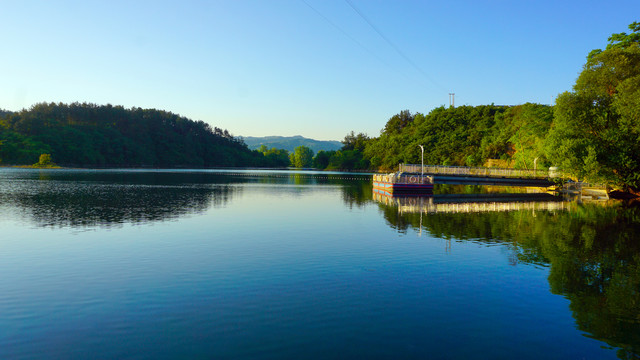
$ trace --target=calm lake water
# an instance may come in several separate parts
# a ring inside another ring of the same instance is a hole
[[[0,169],[0,359],[146,359],[185,358],[230,359],[422,358],[583,359],[634,358],[640,356],[640,210],[617,203],[564,202],[538,195],[477,194],[482,188],[437,187],[432,197],[397,199],[374,195],[367,175],[303,172],[227,171],[46,170]]]

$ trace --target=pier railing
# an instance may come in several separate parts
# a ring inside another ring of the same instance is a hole
[[[405,175],[407,174],[400,175],[396,173],[390,174],[373,174],[373,182],[381,182],[403,184],[433,184],[433,177],[425,175],[426,176],[414,175]]]
[[[433,175],[477,176],[497,177],[512,178],[539,178],[541,179],[560,176],[560,174],[545,169],[533,170],[501,168],[473,167],[451,166],[429,165],[424,166],[412,164],[399,164],[399,172],[419,174],[424,170],[424,174]]]

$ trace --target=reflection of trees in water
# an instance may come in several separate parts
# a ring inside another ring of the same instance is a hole
[[[342,194],[343,201],[351,210],[354,206],[361,207],[368,203],[372,201],[371,195],[373,186],[370,180],[364,181],[352,181],[344,184]]]
[[[345,204],[351,209],[355,206],[360,207],[371,201],[372,184],[370,175],[354,174],[350,174],[346,173],[342,174],[304,173],[288,173],[263,175],[252,173],[239,173],[231,176],[243,179],[249,183],[272,184],[281,184],[307,186],[311,185],[322,186],[339,186],[342,190],[342,197]]]
[[[403,214],[399,212],[397,206],[392,206],[380,205],[379,207],[381,211],[384,218],[389,226],[401,233],[406,234],[409,228],[420,229],[420,214]],[[419,219],[417,225],[413,223],[415,219]]]
[[[352,174],[310,173],[299,172],[301,173],[291,172],[272,173],[233,173],[228,175],[233,178],[242,179],[247,182],[256,182],[268,184],[310,185],[353,185],[355,182],[361,184],[364,182],[371,182],[371,175]]]
[[[550,267],[549,281],[552,293],[563,296],[570,300],[570,307],[579,329],[588,333],[592,337],[619,348],[618,357],[625,358],[640,358],[640,235],[640,207],[626,207],[618,202],[605,206],[594,204],[575,205],[571,211],[541,211],[537,212],[525,211],[482,213],[445,213],[423,215],[417,214],[399,214],[397,207],[380,205],[383,214],[389,225],[401,232],[422,227],[433,236],[446,239],[469,240],[491,243],[500,242],[506,244],[511,250],[511,261],[541,265]]]
[[[104,172],[76,171],[61,171],[42,174],[29,178],[20,178],[13,181],[11,186],[4,186],[0,195],[3,201],[17,207],[39,226],[110,227],[126,223],[139,223],[172,219],[188,214],[204,212],[210,207],[221,207],[230,201],[240,188],[232,185],[229,180],[223,180],[219,175],[188,173],[117,171]]]
[[[361,204],[365,202],[367,192],[371,192],[370,181],[361,180],[368,177],[362,175],[258,172],[221,172],[130,170],[110,170],[106,171],[66,170],[56,171],[10,173],[7,181],[0,189],[0,201],[16,206],[39,226],[110,227],[126,223],[139,223],[174,219],[185,215],[205,212],[208,208],[224,206],[244,188],[236,185],[256,183],[266,184],[338,186],[346,188],[343,192],[346,202]],[[368,190],[362,190],[363,182],[365,187],[369,186]]]
[[[38,225],[51,226],[90,227],[96,226],[107,227],[124,223],[139,223],[172,219],[189,214],[201,213],[207,210],[210,206],[219,207],[229,202],[238,188],[225,185],[206,186],[138,185],[110,184],[62,184],[54,182],[34,193],[19,194],[12,202],[18,203]]]
[[[539,244],[531,244],[540,247],[551,265],[549,280],[552,292],[564,296],[571,301],[570,307],[580,329],[590,333],[595,338],[622,349],[617,352],[620,358],[640,358],[640,235],[640,208],[623,209],[593,206],[580,208],[578,212],[559,218],[554,224],[556,235],[548,233],[540,239]]]

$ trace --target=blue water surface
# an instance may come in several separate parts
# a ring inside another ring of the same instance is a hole
[[[0,169],[0,359],[86,359],[90,358],[147,359],[194,358],[221,359],[431,358],[452,359],[484,358],[497,359],[615,359],[618,348],[578,328],[569,297],[551,293],[548,265],[518,259],[519,247],[505,240],[432,235],[428,228],[398,228],[393,222],[399,212],[372,201],[365,175],[339,174],[206,172],[103,170],[30,170]]]

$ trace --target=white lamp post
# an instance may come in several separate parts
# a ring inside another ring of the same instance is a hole
[[[421,149],[422,154],[421,159],[421,184],[423,183],[424,171],[424,149],[423,145],[418,145]]]

